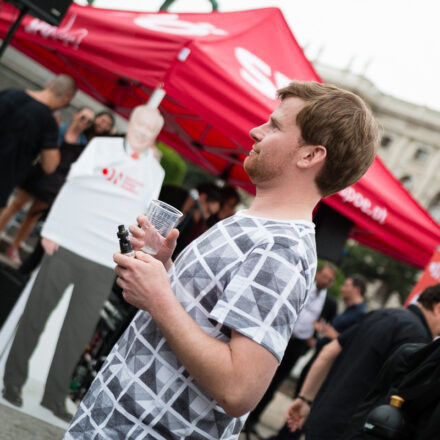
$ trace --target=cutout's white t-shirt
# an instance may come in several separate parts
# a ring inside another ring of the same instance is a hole
[[[66,181],[54,202],[42,231],[42,236],[54,241],[63,247],[83,257],[112,268],[114,267],[113,254],[119,250],[118,240],[116,234],[118,225],[123,224],[127,225],[135,223],[137,215],[144,213],[149,200],[158,197],[164,176],[164,171],[153,155],[153,150],[149,149],[136,158],[124,150],[124,138],[114,137],[97,137],[90,142],[76,162],[72,165]]]

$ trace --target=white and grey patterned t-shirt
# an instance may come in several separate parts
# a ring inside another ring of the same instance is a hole
[[[294,325],[314,280],[316,263],[314,224],[304,221],[280,221],[249,216],[240,213],[215,225],[191,244],[181,253],[170,271],[171,284],[176,296],[186,310],[208,334],[226,342],[230,340],[231,328],[241,333],[267,348],[280,362]],[[148,312],[139,311],[126,331],[113,349],[80,406],[64,439],[101,440],[107,439],[216,440],[232,440],[237,438],[247,416],[232,419],[188,373],[174,354]]]

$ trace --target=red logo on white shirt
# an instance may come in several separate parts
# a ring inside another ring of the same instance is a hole
[[[121,187],[121,188],[134,194],[138,194],[140,189],[144,186],[143,183],[138,181],[130,176],[126,175],[122,172],[118,172],[115,168],[103,168],[102,173],[106,180],[113,184]]]

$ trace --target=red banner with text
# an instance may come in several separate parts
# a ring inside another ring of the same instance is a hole
[[[437,247],[432,257],[419,280],[416,284],[406,300],[404,305],[406,306],[411,303],[416,301],[419,294],[426,288],[432,285],[440,283],[440,247]]]

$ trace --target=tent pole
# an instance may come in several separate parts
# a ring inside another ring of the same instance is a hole
[[[147,107],[152,108],[158,108],[161,102],[165,96],[166,94],[165,90],[161,87],[157,87],[152,93],[146,105]]]
[[[20,12],[20,14],[11,27],[5,37],[0,48],[0,58],[1,58],[11,40],[22,20],[29,10],[29,7],[23,5],[19,8]]]
[[[169,8],[175,0],[165,0],[163,4],[160,6],[159,11],[168,11]],[[212,10],[213,12],[218,10],[218,4],[217,0],[209,0],[210,4],[211,2]]]

